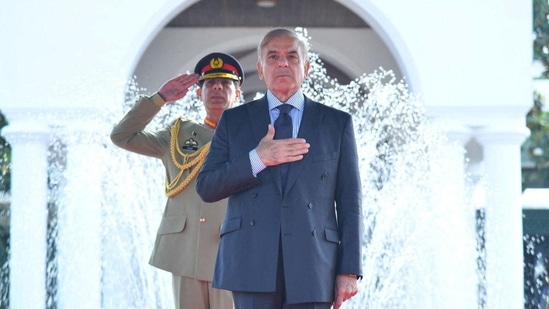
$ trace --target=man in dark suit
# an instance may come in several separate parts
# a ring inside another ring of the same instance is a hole
[[[339,308],[343,302],[358,292],[357,279],[362,276],[361,263],[362,228],[361,189],[356,143],[351,115],[311,100],[303,95],[300,88],[309,71],[307,43],[297,33],[284,29],[275,29],[266,34],[258,47],[258,73],[269,89],[264,97],[238,107],[224,111],[213,138],[210,151],[197,179],[197,192],[205,202],[212,202],[228,197],[227,212],[221,230],[220,245],[214,273],[213,286],[232,291],[236,309],[301,308]],[[277,124],[278,120],[290,116],[289,137],[277,137],[285,129]],[[290,105],[289,111],[282,110]]]

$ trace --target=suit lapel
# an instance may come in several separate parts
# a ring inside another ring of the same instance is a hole
[[[244,105],[247,107],[248,117],[251,123],[251,126],[253,133],[254,140],[257,141],[256,144],[262,139],[267,132],[267,127],[270,122],[270,115],[268,110],[268,106],[266,96],[258,100],[247,103]]]
[[[298,133],[298,137],[303,138],[313,147],[318,139],[319,126],[321,123],[321,118],[322,116],[318,108],[316,103],[305,97],[305,105],[300,127]],[[291,163],[288,172],[286,182],[285,191],[292,187],[299,176],[303,167],[311,160],[311,154],[306,154],[302,160]]]

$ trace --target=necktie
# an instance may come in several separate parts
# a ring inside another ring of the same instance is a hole
[[[289,104],[282,104],[276,107],[280,110],[279,116],[274,123],[275,130],[275,134],[274,139],[283,139],[292,137],[293,129],[292,120],[289,112],[293,106]]]
[[[274,139],[283,139],[292,137],[293,129],[292,119],[289,113],[293,106],[289,104],[282,104],[276,107],[281,111],[278,117],[274,123],[275,130],[275,134]],[[280,165],[280,174],[283,186],[285,182],[286,176],[288,169],[288,163]]]

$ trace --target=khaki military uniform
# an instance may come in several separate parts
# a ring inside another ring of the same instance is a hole
[[[160,159],[165,167],[167,179],[167,194],[171,195],[167,200],[163,216],[159,227],[150,261],[151,265],[174,274],[174,293],[177,308],[233,308],[232,297],[229,291],[211,289],[214,266],[218,248],[220,228],[225,216],[226,204],[225,200],[214,203],[205,203],[196,193],[196,177],[191,177],[199,170],[201,165],[199,161],[205,158],[213,132],[211,128],[186,118],[177,119],[171,126],[157,132],[147,132],[143,130],[159,111],[159,108],[143,96],[114,128],[111,134],[111,139],[117,146],[136,153]],[[197,288],[204,293],[197,292],[196,288],[197,284],[206,288]],[[204,302],[209,303],[203,307]],[[179,126],[178,130],[173,126]]]

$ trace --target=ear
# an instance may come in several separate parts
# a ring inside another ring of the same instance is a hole
[[[310,66],[310,62],[307,60],[304,65],[304,76],[305,78],[308,77]]]
[[[197,87],[196,92],[196,94],[199,99],[200,100],[202,101],[201,95],[202,93],[202,89],[201,87]]]
[[[265,79],[263,77],[263,69],[261,64],[259,60],[256,65],[257,70],[258,72],[258,76],[260,80],[261,80]]]

